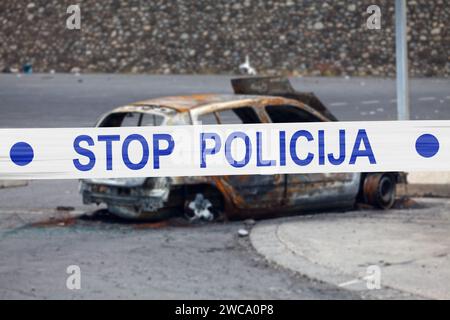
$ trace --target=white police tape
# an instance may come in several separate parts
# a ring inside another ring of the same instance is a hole
[[[0,179],[109,178],[132,177],[233,175],[295,173],[368,172],[387,171],[423,171],[450,170],[450,121],[385,121],[381,122],[330,122],[271,124],[144,127],[33,129],[0,129]]]

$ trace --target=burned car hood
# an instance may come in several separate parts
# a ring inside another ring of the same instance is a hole
[[[112,186],[118,186],[118,187],[122,186],[131,187],[142,186],[145,182],[147,178],[145,177],[140,177],[138,178],[126,178],[104,179],[85,179],[84,181],[88,183],[94,184],[98,184]]]

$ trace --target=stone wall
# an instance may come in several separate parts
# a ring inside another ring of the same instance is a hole
[[[394,9],[392,0],[336,0],[332,1],[308,0],[242,0],[238,1],[222,0],[84,0],[70,1],[64,0],[5,0],[0,2],[0,67],[19,67],[28,62],[32,62],[34,71],[47,72],[52,69],[58,72],[66,72],[76,67],[85,72],[181,73],[235,73],[247,54],[258,72],[262,74],[312,75],[393,76],[395,71]],[[435,76],[446,77],[450,75],[450,0],[408,0],[410,39],[410,71],[412,76]],[[367,30],[367,7],[373,3],[382,8],[382,30]],[[79,3],[81,8],[81,30],[66,30],[67,6]]]

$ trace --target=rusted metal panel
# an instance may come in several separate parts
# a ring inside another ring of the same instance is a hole
[[[231,199],[233,207],[237,210],[248,209],[250,210],[263,208],[267,209],[270,208],[274,209],[280,207],[284,194],[284,179],[281,178],[285,175],[249,175],[247,176],[225,176],[219,178],[223,184],[228,185],[228,190],[232,196]]]
[[[349,202],[350,205],[355,202],[356,198],[355,196],[358,192],[360,184],[360,173],[340,173],[336,174],[297,174],[287,175],[286,206],[295,207],[306,210],[319,204],[324,206],[331,205],[335,203]]]

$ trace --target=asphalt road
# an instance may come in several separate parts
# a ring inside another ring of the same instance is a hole
[[[0,190],[0,298],[239,298],[243,299],[252,298],[364,298],[366,293],[353,293],[303,278],[268,264],[252,250],[247,239],[237,238],[237,230],[243,226],[240,222],[222,224],[218,223],[195,226],[180,225],[158,228],[153,225],[126,225],[105,221],[75,220],[38,227],[29,223],[61,214],[53,209],[58,206],[72,206],[81,211],[93,209],[82,206],[75,181],[35,181],[27,187]],[[102,75],[43,75],[21,76],[1,74],[0,79],[0,128],[39,127],[73,127],[92,126],[100,115],[117,106],[151,97],[205,92],[230,93],[229,76],[146,76]],[[294,85],[298,90],[314,91],[341,120],[395,120],[395,86],[392,80],[293,78]],[[412,81],[412,118],[417,119],[450,119],[450,80],[425,79]],[[80,265],[82,276],[82,290],[69,291],[65,286],[67,265]]]
[[[246,239],[238,238],[237,233],[240,223],[219,223],[191,226],[183,224],[168,227],[156,225],[131,225],[100,221],[77,221],[73,225],[71,221],[65,225],[58,223],[43,227],[33,226],[0,230],[0,250],[2,257],[0,264],[0,299],[30,298],[57,299],[226,299],[342,299],[359,298],[360,295],[303,278],[282,269],[275,269],[254,252]],[[78,265],[81,271],[81,290],[70,290],[66,289],[67,269],[68,265]]]
[[[100,115],[118,106],[152,97],[198,93],[231,93],[230,76],[155,76],[133,75],[82,75],[78,77],[70,74],[62,74],[50,75],[40,74],[17,77],[16,75],[0,74],[0,127],[6,128],[23,127],[67,127],[92,126]],[[330,78],[295,78],[291,80],[295,88],[302,91],[313,91],[330,109],[341,120],[396,120],[395,81],[390,79]],[[450,119],[450,79],[416,79],[411,81],[411,107],[412,119]]]

